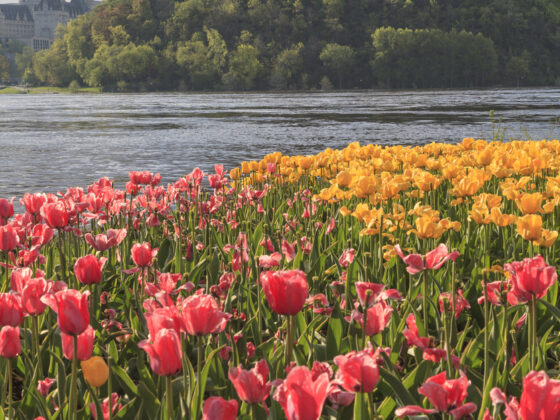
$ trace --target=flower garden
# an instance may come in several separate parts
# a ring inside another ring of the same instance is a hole
[[[327,150],[315,156],[266,155],[260,162],[245,162],[227,174],[219,164],[211,175],[197,169],[172,184],[162,187],[160,174],[132,171],[125,190],[116,189],[107,177],[85,188],[72,188],[57,194],[26,194],[20,202],[25,212],[14,214],[13,199],[0,198],[0,419],[287,419],[291,420],[403,418],[560,419],[560,314],[557,275],[560,253],[556,244],[560,222],[560,141],[489,142],[469,138],[456,145],[434,143],[417,147],[385,147],[352,143],[342,150]]]

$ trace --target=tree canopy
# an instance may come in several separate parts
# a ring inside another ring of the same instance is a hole
[[[68,23],[50,49],[36,54],[31,67],[34,78],[44,84],[67,85],[72,81],[108,89],[178,89],[201,90],[305,89],[333,86],[337,88],[418,88],[549,85],[560,84],[560,0],[277,0],[108,0],[90,12]],[[24,64],[29,59],[24,53],[18,61]]]

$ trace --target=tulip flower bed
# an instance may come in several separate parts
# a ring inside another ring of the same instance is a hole
[[[560,419],[560,314],[556,268],[560,260],[556,242],[560,220],[560,141],[498,143],[466,139],[458,145],[434,144],[413,148],[350,145],[341,151],[328,150],[316,156],[267,155],[261,162],[246,162],[228,174],[218,164],[213,175],[196,170],[164,188],[159,176],[144,172],[131,172],[125,191],[116,189],[106,177],[83,190],[75,187],[58,194],[26,194],[21,201],[26,213],[14,214],[12,201],[0,198],[0,376],[0,419],[101,419],[362,419],[425,416],[432,418]]]

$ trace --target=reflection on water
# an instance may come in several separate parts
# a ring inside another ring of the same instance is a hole
[[[467,136],[490,138],[492,130],[488,112],[493,109],[507,128],[506,138],[560,138],[560,89],[522,89],[512,90],[389,92],[367,91],[322,93],[186,94],[173,93],[80,95],[0,95],[0,146],[2,161],[0,168],[0,197],[21,196],[24,192],[55,191],[78,185],[84,187],[100,177],[109,176],[122,187],[129,170],[147,170],[161,173],[165,182],[173,181],[198,166],[209,172],[217,162],[231,168],[244,160],[259,159],[267,153],[278,151],[287,154],[312,154],[328,148],[342,148],[349,142],[414,145],[434,141],[456,142]]]

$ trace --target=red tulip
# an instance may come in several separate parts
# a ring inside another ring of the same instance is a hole
[[[136,185],[141,184],[149,184],[151,183],[153,179],[153,175],[151,172],[145,171],[130,171],[129,173],[129,177],[131,182]]]
[[[366,332],[366,336],[373,336],[383,331],[390,319],[393,310],[391,306],[388,305],[382,300],[376,304],[367,309]],[[360,323],[363,329],[364,316],[357,311],[354,311],[352,318]]]
[[[94,236],[88,232],[85,236],[85,239],[87,243],[91,245],[95,250],[100,251],[104,251],[120,244],[127,234],[127,229],[109,229],[106,234],[99,234]]]
[[[78,360],[83,361],[88,360],[92,355],[95,337],[95,330],[89,324],[87,328],[82,334],[77,336],[77,356]],[[73,346],[73,336],[66,334],[62,332],[61,335],[63,355],[68,359],[72,360],[74,355]]]
[[[280,262],[282,258],[282,255],[278,252],[274,252],[273,254],[269,255],[263,255],[259,256],[258,263],[259,263],[259,267],[267,269],[272,267],[276,267],[280,265]]]
[[[308,296],[308,286],[305,273],[300,270],[290,270],[286,271],[265,271],[261,273],[260,280],[267,300],[271,308],[275,313],[285,315],[296,315],[303,307]]]
[[[160,376],[173,375],[180,371],[182,367],[182,353],[179,335],[175,330],[169,329],[160,329],[153,339],[152,345],[146,340],[141,341],[137,346],[147,352],[150,357],[150,365],[153,372]]]
[[[251,370],[245,370],[241,368],[241,366],[231,368],[228,375],[229,379],[233,384],[241,400],[249,404],[255,404],[264,402],[268,397],[271,388],[271,384],[268,380],[269,372],[269,368],[265,359],[261,359]]]
[[[25,285],[33,276],[33,271],[29,268],[20,268],[12,271],[10,278],[10,282],[11,288],[14,292],[21,293]]]
[[[73,335],[79,335],[85,331],[89,324],[89,308],[88,303],[89,291],[82,293],[74,289],[66,289],[68,290],[59,291],[53,294],[47,294],[41,297],[41,301],[49,306],[52,310],[56,312],[58,316],[58,323],[60,330],[66,334]]]
[[[10,202],[6,199],[2,198],[0,198],[0,222],[3,218],[5,221],[13,216],[14,212],[13,204],[14,198],[12,198]]]
[[[182,321],[180,313],[175,306],[165,306],[167,307],[157,308],[150,312],[145,313],[145,317],[150,336],[151,337],[155,337],[158,331],[162,329],[174,329],[179,335],[181,331]]]
[[[410,313],[406,319],[406,323],[408,327],[404,329],[403,334],[407,340],[408,346],[416,346],[423,350],[429,347],[430,343],[430,337],[420,337],[415,318],[414,314]]]
[[[21,304],[21,300],[19,296],[13,293],[0,293],[0,326],[11,326],[15,327],[20,325],[23,320],[23,310]]]
[[[47,377],[43,380],[39,380],[38,383],[37,389],[40,394],[45,398],[48,396],[50,388],[55,382],[55,380]]]
[[[47,195],[40,193],[34,194],[30,194],[26,193],[20,203],[25,206],[27,212],[34,215],[38,215],[43,205],[47,200]]]
[[[107,259],[103,257],[98,260],[94,255],[86,255],[86,256],[79,258],[76,262],[74,266],[74,272],[78,281],[84,284],[93,284],[100,283],[102,276],[102,270],[107,260]]]
[[[133,260],[137,267],[144,267],[151,266],[154,258],[156,257],[158,250],[157,248],[152,249],[150,243],[146,242],[142,244],[138,243],[134,245],[131,250],[131,255]]]
[[[66,207],[65,203],[62,201],[58,201],[53,203],[45,203],[41,208],[40,213],[42,217],[49,226],[53,228],[62,228],[68,225],[69,216]]]
[[[9,225],[4,226],[0,226],[0,251],[8,252],[13,250],[17,247],[19,243],[19,239],[16,231],[13,226]]]
[[[330,384],[328,373],[323,373],[314,379],[311,371],[305,366],[297,366],[290,371],[286,378],[276,390],[273,397],[281,405],[288,420],[316,420],[320,417]]]
[[[184,300],[181,308],[184,330],[190,335],[206,335],[223,331],[227,322],[229,315],[221,311],[215,300],[212,296],[204,294],[196,294],[188,297]]]
[[[467,396],[467,389],[470,383],[463,371],[460,371],[460,378],[451,380],[447,380],[445,371],[430,378],[417,390],[420,394],[425,396],[436,409],[427,409],[417,406],[406,406],[398,409],[394,412],[397,417],[410,416],[422,413],[426,414],[430,414],[438,412],[451,414],[456,420],[473,413],[477,408],[473,402],[462,404]]]
[[[519,301],[526,302],[531,300],[533,295],[538,299],[543,298],[546,294],[548,289],[557,280],[557,274],[555,266],[547,266],[543,256],[539,256],[532,258],[527,258],[522,261],[517,261],[504,265],[504,268],[512,274],[511,278],[512,286],[512,294],[517,297]]]
[[[519,412],[521,419],[538,420],[556,419],[560,418],[560,381],[551,379],[548,376],[544,371],[537,372],[532,370],[523,380],[523,389],[520,402]]]
[[[356,289],[358,298],[362,307],[369,306],[375,302],[385,287],[386,285],[367,282],[355,282]],[[368,293],[366,293],[370,291],[369,297],[367,300],[367,306],[366,304],[366,300]]]
[[[424,256],[417,254],[410,254],[405,257],[399,245],[395,245],[394,249],[397,254],[407,265],[407,271],[411,274],[416,274],[427,269],[439,269],[443,264],[449,260],[455,261],[459,254],[458,250],[449,254],[446,244],[441,244],[436,248],[429,252]]]
[[[210,397],[205,400],[203,408],[203,415],[202,420],[235,420],[237,416],[238,404],[236,400],[226,400],[221,397]]]
[[[41,297],[49,291],[49,284],[43,277],[38,277],[36,278],[31,278],[26,282],[21,291],[21,298],[23,310],[28,314],[32,316],[37,316],[43,313],[47,306],[41,301]]]
[[[353,262],[355,254],[355,250],[351,248],[344,250],[339,259],[339,263],[342,267],[347,268]]]
[[[4,358],[13,358],[18,356],[21,352],[20,330],[19,327],[15,327],[7,325],[0,330],[0,356]]]
[[[33,228],[31,240],[33,246],[43,246],[47,244],[53,238],[54,234],[54,230],[45,224],[39,223],[34,226]]]
[[[462,290],[458,289],[455,296],[455,318],[459,318],[461,312],[465,309],[470,309],[470,305],[466,299],[464,298]],[[442,292],[438,298],[439,307],[442,314],[445,310],[445,301],[447,301],[448,310],[451,311],[452,309],[452,300],[450,292]]]
[[[367,393],[372,392],[379,380],[379,371],[377,363],[377,357],[372,350],[367,349],[357,352],[351,352],[345,355],[339,355],[334,358],[334,362],[339,368],[336,374],[336,377],[347,391],[356,393],[359,392]]]
[[[111,395],[111,407],[113,418],[118,411],[122,408],[122,404],[119,404],[119,395],[114,391]],[[101,405],[101,409],[104,420],[109,420],[109,397],[106,397]],[[90,403],[89,405],[90,411],[94,420],[97,420],[97,413],[95,403]]]

